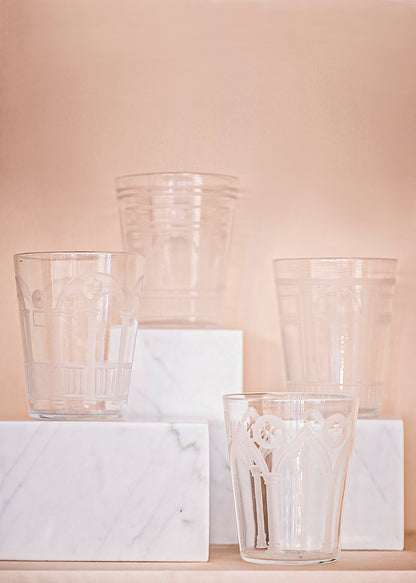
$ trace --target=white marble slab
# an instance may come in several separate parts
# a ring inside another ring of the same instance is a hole
[[[18,560],[105,561],[207,561],[209,537],[209,459],[208,426],[205,422],[145,423],[111,422],[47,422],[43,421],[11,422],[0,422],[0,559]]]
[[[404,463],[403,440],[403,422],[398,419],[359,419],[357,423],[353,454],[345,492],[343,518],[341,533],[342,548],[354,550],[402,550],[404,543]]]
[[[200,416],[209,419],[211,460],[210,475],[210,542],[214,544],[228,544],[236,542],[236,524],[230,471],[225,433],[222,396],[227,393],[242,393],[243,361],[243,332],[236,330],[165,330],[141,329],[138,334],[126,419],[157,418],[168,416]]]

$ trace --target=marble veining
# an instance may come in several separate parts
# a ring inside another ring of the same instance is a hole
[[[210,542],[214,544],[236,544],[236,523],[229,462],[226,441],[222,398],[224,394],[242,392],[243,348],[243,333],[237,330],[165,330],[141,329],[138,333],[126,419],[133,420],[170,417],[201,417],[209,420],[210,432]]]
[[[202,422],[119,423],[91,422],[0,422],[0,559],[16,560],[162,561],[206,561],[208,557],[209,529],[209,458],[208,425]]]

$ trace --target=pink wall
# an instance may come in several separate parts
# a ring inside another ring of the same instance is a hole
[[[400,259],[392,360],[385,412],[403,416],[406,436],[406,528],[416,530],[416,498],[410,496],[411,484],[416,482],[416,394],[414,383],[416,328],[416,3],[411,1],[319,0],[286,0],[231,2],[190,2],[122,0],[1,0],[2,22],[1,162],[2,166],[0,274],[3,282],[0,391],[1,418],[25,418],[26,412],[22,356],[11,255],[17,251],[63,249],[120,249],[121,245],[112,177],[135,171],[194,170],[229,173],[240,177],[243,189],[235,228],[223,326],[245,330],[245,389],[277,389],[282,386],[283,368],[271,266],[273,257],[335,255],[388,256]]]

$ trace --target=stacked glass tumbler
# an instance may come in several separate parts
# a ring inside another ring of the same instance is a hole
[[[238,181],[235,177],[215,174],[171,172],[173,173],[139,174],[116,178],[116,185],[125,250],[144,253],[146,261],[141,317],[142,327],[171,328],[214,328],[219,326],[224,292],[231,232]]]

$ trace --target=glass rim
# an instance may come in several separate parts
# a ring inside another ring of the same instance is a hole
[[[303,401],[312,402],[346,402],[350,403],[359,402],[359,398],[351,394],[323,393],[288,392],[249,392],[247,393],[231,393],[223,395],[223,400],[230,402],[239,402],[258,399],[256,400],[287,402],[299,402]]]
[[[202,172],[177,171],[171,172],[136,173],[119,176],[115,178],[116,195],[118,200],[134,197],[144,192],[151,192],[152,196],[163,196],[175,194],[170,186],[165,184],[151,183],[146,183],[144,179],[170,178],[175,179],[182,178],[191,178],[200,177],[202,184],[196,185],[182,186],[182,192],[193,194],[194,186],[199,188],[202,191],[195,193],[199,195],[209,195],[215,192],[223,197],[235,199],[237,196],[237,190],[239,185],[239,181],[238,177],[226,174]],[[133,181],[137,180],[136,184],[128,184],[128,180]]]
[[[307,257],[279,258],[271,260],[273,263],[284,262],[300,262],[323,261],[362,261],[380,261],[394,263],[398,262],[398,258],[376,257],[367,257],[343,256],[337,257]]]
[[[166,177],[170,176],[174,177],[187,176],[191,176],[212,177],[217,179],[221,179],[227,182],[235,183],[239,183],[239,178],[233,175],[218,173],[203,172],[181,171],[165,171],[163,172],[155,172],[133,173],[126,174],[114,177],[116,182],[125,179],[134,178],[157,177]]]
[[[90,256],[93,257],[118,256],[136,256],[144,259],[144,254],[143,253],[127,251],[40,251],[38,252],[29,252],[17,253],[13,255],[14,259],[17,260],[20,258],[34,260],[73,259],[77,257],[86,257]]]

